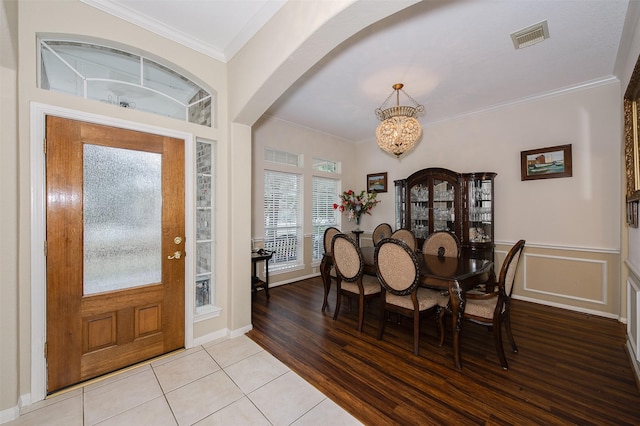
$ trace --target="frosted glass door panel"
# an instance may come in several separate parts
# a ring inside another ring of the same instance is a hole
[[[161,180],[161,154],[84,144],[84,294],[88,295],[161,282],[161,223],[162,203]]]

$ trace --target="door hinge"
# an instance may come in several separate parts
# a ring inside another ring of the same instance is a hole
[[[45,137],[43,140],[43,150],[45,156],[47,153],[47,141]]]
[[[48,254],[48,243],[46,240],[44,243],[44,257],[46,258]]]
[[[45,342],[44,347],[44,357],[47,358],[48,356],[48,344],[49,343]]]

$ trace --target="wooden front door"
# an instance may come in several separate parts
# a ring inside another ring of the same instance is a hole
[[[47,393],[51,392],[182,347],[184,343],[184,140],[48,116],[46,123],[46,201],[47,357]]]

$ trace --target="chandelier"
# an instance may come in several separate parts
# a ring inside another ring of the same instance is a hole
[[[398,157],[406,152],[411,151],[422,134],[421,126],[415,115],[424,111],[424,106],[419,104],[403,90],[403,84],[398,83],[393,85],[393,91],[387,98],[380,107],[375,110],[375,114],[379,118],[381,122],[376,130],[377,144],[383,150]],[[399,106],[399,96],[401,90],[416,106]],[[396,94],[396,105],[385,109],[382,109],[394,93]]]

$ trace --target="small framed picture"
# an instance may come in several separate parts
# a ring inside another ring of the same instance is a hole
[[[387,192],[387,172],[380,172],[382,173],[367,174],[367,192],[371,192],[382,193]]]
[[[627,200],[627,223],[630,227],[637,228],[639,224],[638,221],[638,206],[639,202],[638,200],[632,201]]]
[[[555,178],[568,177],[572,177],[572,157],[571,144],[566,145],[556,146],[525,151],[521,151],[521,181],[529,180]]]

